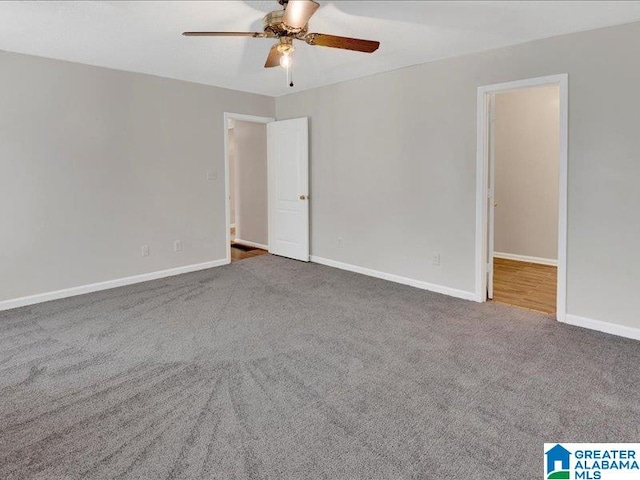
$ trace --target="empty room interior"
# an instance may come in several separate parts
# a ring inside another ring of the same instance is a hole
[[[476,479],[637,478],[640,445],[640,237],[640,3],[636,1],[239,1],[0,1],[0,479]]]

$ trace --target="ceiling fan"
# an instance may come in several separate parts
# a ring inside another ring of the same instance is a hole
[[[288,70],[286,75],[290,76],[291,56],[295,49],[293,40],[300,40],[313,45],[371,53],[378,49],[381,42],[325,34],[308,32],[308,22],[320,5],[312,0],[278,0],[283,9],[270,12],[264,18],[264,32],[227,32],[193,31],[182,32],[184,36],[235,36],[259,38],[274,38],[279,41],[269,51],[264,67],[269,68],[280,65]],[[293,86],[292,80],[289,86]]]

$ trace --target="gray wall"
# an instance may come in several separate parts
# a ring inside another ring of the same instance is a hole
[[[266,124],[240,121],[236,120],[234,128],[235,209],[236,239],[266,245],[268,244],[267,176],[267,139]]]
[[[274,102],[272,98],[173,80],[17,54],[0,52],[0,189],[0,301],[154,271],[225,258],[224,139],[223,111],[265,116],[274,116]],[[181,239],[185,250],[174,254],[173,241]],[[151,256],[141,257],[141,244],[149,244]],[[207,171],[217,173],[216,180],[207,180]]]
[[[568,268],[568,313],[640,328],[640,274],[640,224],[638,210],[640,203],[640,134],[640,61],[640,22],[627,25],[563,36],[463,57],[434,62],[277,98],[276,109],[278,119],[309,116],[311,137],[311,248],[314,255],[468,291],[474,290],[474,257],[476,166],[476,100],[477,86],[560,73],[569,73]],[[441,252],[441,267],[432,266],[432,252]]]
[[[558,175],[559,153],[559,86],[545,86],[496,94],[494,131],[495,147],[495,198],[498,205],[495,210],[495,252],[557,260],[558,232]]]

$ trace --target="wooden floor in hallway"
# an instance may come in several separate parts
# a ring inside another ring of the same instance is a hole
[[[550,314],[556,314],[557,271],[557,267],[513,260],[494,258],[494,301],[525,308]]]
[[[268,254],[268,251],[259,248],[251,247],[244,245],[236,243],[235,242],[236,227],[234,226],[230,228],[231,250],[231,261],[233,262],[266,254]]]
[[[231,261],[233,262],[250,258],[261,255],[269,254],[266,250],[257,248],[247,249],[246,247],[231,243]]]

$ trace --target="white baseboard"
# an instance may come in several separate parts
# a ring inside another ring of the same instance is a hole
[[[520,255],[500,252],[494,252],[494,257],[497,258],[512,260],[526,262],[539,264],[553,266],[559,265],[557,259],[551,259],[545,258]]]
[[[386,280],[393,282],[411,286],[417,288],[443,294],[462,299],[476,301],[476,294],[474,293],[443,286],[379,271],[374,270],[312,255],[310,259],[312,262],[344,270]]]
[[[597,320],[587,318],[571,314],[567,314],[562,322],[572,325],[615,335],[636,340],[640,340],[640,328],[636,328]]]
[[[224,265],[229,263],[226,258],[219,260],[185,266],[133,276],[90,284],[49,292],[2,301],[0,301],[0,311],[12,309],[58,299],[124,286],[197,271]]]
[[[234,243],[236,243],[251,247],[259,248],[264,250],[268,250],[268,246],[266,245],[253,242],[244,240],[238,238],[234,238]]]

